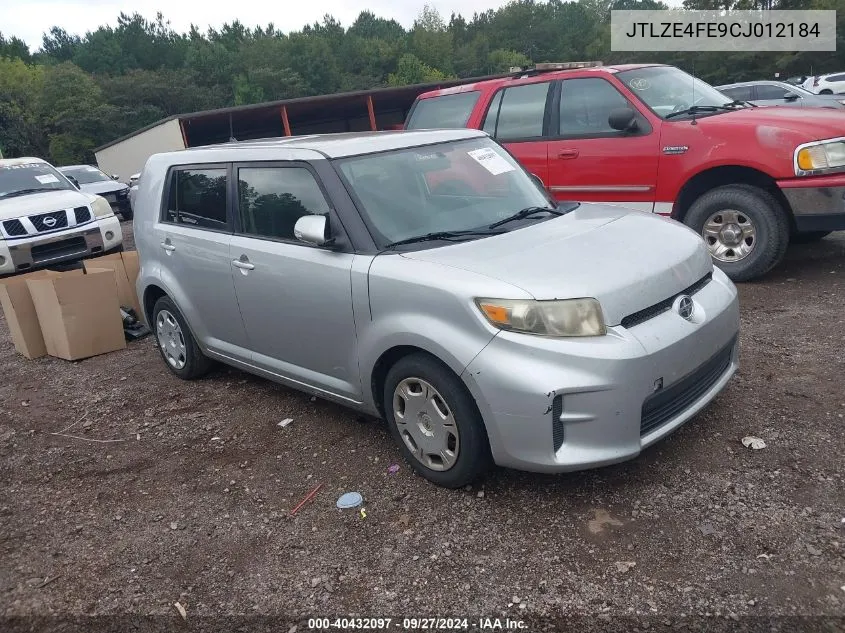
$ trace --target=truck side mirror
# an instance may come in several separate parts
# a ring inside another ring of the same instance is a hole
[[[624,107],[615,109],[611,112],[608,118],[608,123],[611,128],[618,131],[626,132],[636,130],[638,127],[637,114],[630,108]]]

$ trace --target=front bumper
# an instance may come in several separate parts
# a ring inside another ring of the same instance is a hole
[[[797,232],[845,230],[845,176],[841,175],[826,176],[791,179],[777,182],[791,207]]]
[[[122,233],[119,220],[115,215],[97,218],[86,224],[58,231],[31,236],[19,239],[0,240],[0,276],[25,272],[57,264],[70,262],[102,254],[120,246],[122,242]]]
[[[501,331],[468,366],[462,376],[480,408],[497,465],[538,472],[562,472],[598,467],[634,458],[646,447],[665,437],[695,415],[722,390],[738,368],[739,307],[735,288],[720,271],[714,269],[713,280],[693,296],[696,315],[691,323],[670,310],[629,329],[619,326],[610,328],[607,337],[584,339],[549,339]]]

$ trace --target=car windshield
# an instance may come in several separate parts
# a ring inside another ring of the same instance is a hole
[[[542,207],[535,216],[547,219],[553,215],[541,213],[544,208],[555,209],[547,195],[509,154],[489,138],[483,137],[470,140],[445,143],[337,160],[336,164],[358,201],[363,215],[375,237],[382,245],[433,233],[480,230],[479,237],[493,224],[529,207]],[[522,222],[514,221],[495,230],[510,230],[520,226]]]
[[[19,164],[0,164],[0,199],[44,191],[73,189],[71,183],[49,164],[43,163],[23,163]]]
[[[702,109],[712,109],[717,112],[722,111],[732,100],[708,84],[675,67],[667,66],[657,66],[619,72],[616,76],[656,114],[664,118],[673,113],[682,112],[694,106],[700,110],[695,115],[700,115]]]
[[[88,184],[100,182],[112,181],[113,179],[109,177],[97,168],[92,166],[82,166],[84,167],[63,168],[59,170],[65,174],[71,176],[77,180],[80,184]]]

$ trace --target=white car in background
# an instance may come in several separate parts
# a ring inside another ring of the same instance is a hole
[[[845,73],[835,73],[817,76],[811,76],[806,79],[802,87],[815,94],[838,94],[845,93]]]
[[[119,221],[108,201],[101,196],[80,191],[74,183],[46,161],[37,158],[0,159],[0,276],[23,272],[60,263],[70,262],[122,248],[123,240]]]

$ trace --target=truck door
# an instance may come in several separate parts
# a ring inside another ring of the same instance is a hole
[[[659,132],[611,82],[601,77],[583,77],[555,81],[550,111],[550,139],[548,143],[548,187],[557,200],[597,201],[620,204],[635,209],[651,212],[654,207],[659,155]],[[620,108],[629,108],[636,114],[637,129],[625,132],[613,129],[608,122],[611,112]]]

